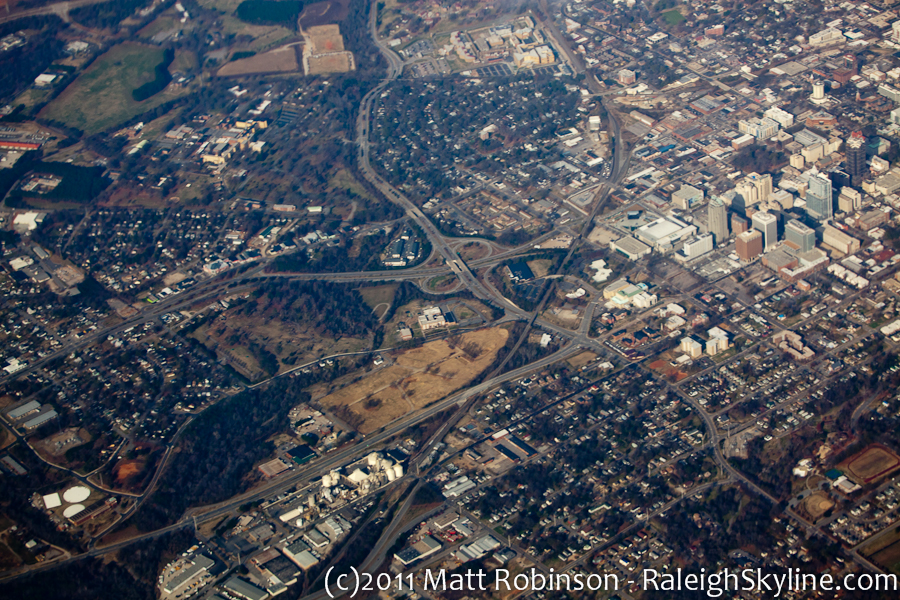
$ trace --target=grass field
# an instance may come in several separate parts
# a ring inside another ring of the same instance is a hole
[[[883,536],[879,539],[867,545],[860,549],[860,553],[876,564],[896,574],[900,575],[900,531],[896,527],[892,531]]]
[[[154,67],[163,60],[163,49],[131,43],[124,43],[112,48],[99,58],[40,113],[40,117],[59,121],[90,134],[96,133],[118,125],[127,120],[181,95],[187,94],[190,90],[169,88],[142,102],[136,102],[131,95],[133,90],[155,78]]]
[[[430,342],[418,348],[405,351],[396,357],[395,363],[327,396],[320,401],[322,405],[335,411],[337,415],[365,434],[378,430],[398,418],[421,409],[465,386],[490,365],[509,335],[505,328],[491,328],[464,334],[454,348],[445,340]]]
[[[340,169],[329,179],[329,191],[335,189],[343,189],[348,190],[361,197],[366,198],[371,198],[364,186],[355,178],[349,170],[345,169]]]
[[[662,14],[662,16],[666,23],[672,26],[675,26],[686,20],[685,18],[677,9],[673,9]]]
[[[379,305],[392,303],[395,294],[399,284],[388,284],[378,286],[361,288],[357,289],[368,306],[374,310]]]

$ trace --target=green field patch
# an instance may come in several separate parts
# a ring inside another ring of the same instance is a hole
[[[132,92],[157,79],[155,69],[165,58],[163,49],[132,43],[124,43],[112,48],[99,58],[40,113],[40,117],[57,121],[91,134],[102,131],[120,124],[167,101],[188,93],[187,89],[164,90],[141,103],[132,97]]]
[[[661,14],[666,23],[672,26],[675,26],[685,21],[685,18],[678,10],[674,9]]]
[[[273,24],[293,27],[297,20],[303,8],[303,2],[299,0],[245,0],[238,5],[235,15],[241,20],[249,23],[260,24]]]

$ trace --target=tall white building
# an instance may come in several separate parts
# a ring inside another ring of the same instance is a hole
[[[765,212],[758,212],[753,214],[752,219],[753,228],[761,232],[763,236],[764,249],[770,250],[777,242],[777,218],[772,214]]]
[[[746,178],[752,183],[756,190],[756,198],[758,202],[763,203],[768,201],[773,191],[773,184],[771,174],[765,174],[761,175],[757,173],[752,173]]]

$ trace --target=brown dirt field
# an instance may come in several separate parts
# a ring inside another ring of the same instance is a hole
[[[540,259],[536,260],[528,261],[527,264],[534,274],[535,278],[540,278],[545,277],[548,273],[550,268],[553,264],[551,260],[545,259]]]
[[[325,408],[342,409],[350,412],[360,432],[367,433],[375,431],[402,416],[423,408],[468,384],[491,363],[509,335],[507,329],[491,328],[464,334],[455,349],[444,340],[430,342],[419,348],[406,351],[397,357],[394,365],[370,375],[359,382],[334,392],[320,401]],[[461,349],[469,344],[474,344],[482,348],[477,357],[471,358]]]
[[[312,45],[312,54],[319,54],[337,52],[344,52],[344,46],[342,36],[338,25],[322,25],[311,27],[305,30],[306,36],[310,41]]]
[[[879,445],[873,445],[845,462],[847,470],[862,483],[868,483],[900,467],[900,458],[886,447]]]
[[[263,73],[292,72],[299,70],[300,66],[295,45],[281,47],[268,52],[228,63],[220,69],[217,74],[220,77],[240,76]]]
[[[813,520],[816,520],[834,506],[834,502],[823,493],[818,492],[809,496],[804,502],[804,508]]]
[[[575,368],[579,368],[588,364],[599,357],[596,353],[589,351],[584,351],[568,359],[568,364]]]
[[[327,54],[309,57],[308,62],[308,75],[339,73],[347,72],[353,70],[354,67],[351,53],[343,52],[341,53]]]
[[[114,476],[119,483],[122,483],[138,474],[142,471],[144,466],[142,461],[132,460],[122,460],[114,468]]]
[[[300,25],[304,28],[310,28],[317,25],[322,25],[341,21],[348,15],[349,3],[327,1],[314,3],[305,7],[299,18]]]

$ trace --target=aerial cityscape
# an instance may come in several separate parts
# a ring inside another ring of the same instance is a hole
[[[0,0],[0,598],[219,600],[378,598],[384,600],[766,598],[896,599],[900,574],[900,4],[890,0],[697,0]]]

